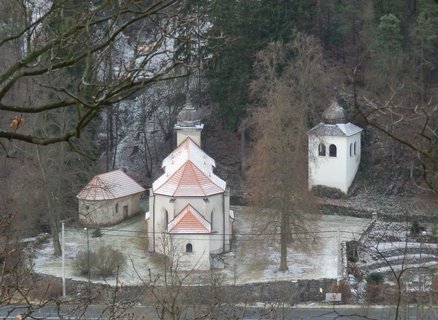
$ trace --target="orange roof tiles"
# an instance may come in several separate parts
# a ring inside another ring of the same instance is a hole
[[[209,222],[195,209],[189,204],[168,224],[168,231],[171,233],[211,233],[211,226]]]
[[[118,169],[113,171],[97,175],[78,193],[76,197],[83,200],[106,200],[119,198],[130,195],[140,193],[146,190],[121,170]]]
[[[179,145],[170,155],[163,160],[162,166],[165,173],[154,182],[152,187],[154,193],[172,196],[206,196],[219,193],[224,192],[226,187],[226,183],[212,172],[215,165],[214,160],[210,157],[195,143],[188,137],[184,142]]]

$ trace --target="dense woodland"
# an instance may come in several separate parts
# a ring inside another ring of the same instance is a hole
[[[296,177],[304,187],[306,130],[319,122],[322,111],[334,97],[345,107],[351,121],[365,128],[363,161],[355,192],[362,186],[384,193],[409,196],[419,192],[437,192],[438,183],[438,3],[432,0],[329,0],[321,1],[295,0],[261,1],[247,0],[145,1],[91,1],[78,6],[76,1],[15,1],[0,0],[0,184],[0,214],[12,218],[15,236],[30,236],[46,230],[57,231],[60,220],[77,220],[76,193],[94,174],[121,166],[148,187],[160,171],[160,160],[172,149],[172,129],[179,111],[188,100],[200,109],[206,124],[206,148],[219,162],[219,174],[228,179],[236,193],[241,193],[245,175],[252,181],[263,181],[269,177],[253,174],[268,169],[272,150],[281,153],[286,143],[289,154],[276,163],[282,168],[293,162],[296,171],[275,170],[276,174]],[[301,197],[296,184],[289,187],[297,197]],[[250,190],[253,196],[265,190]]]

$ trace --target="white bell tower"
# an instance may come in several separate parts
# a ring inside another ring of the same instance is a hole
[[[361,133],[363,129],[347,121],[345,110],[334,100],[322,115],[323,121],[313,128],[308,133],[308,154],[309,176],[309,189],[318,185],[335,188],[347,193],[350,186],[357,172],[361,157]]]

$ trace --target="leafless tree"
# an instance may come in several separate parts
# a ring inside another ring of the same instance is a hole
[[[173,44],[178,38],[177,27],[185,26],[194,27],[194,19],[188,19],[184,1],[172,0],[162,0],[151,2],[128,1],[120,2],[103,2],[96,4],[85,2],[78,3],[67,1],[17,3],[10,3],[17,15],[25,18],[16,22],[13,29],[0,29],[0,49],[4,52],[17,45],[19,52],[0,67],[0,111],[3,116],[11,119],[0,131],[0,137],[3,148],[6,152],[8,141],[16,140],[45,145],[63,141],[73,144],[73,140],[80,137],[82,129],[99,114],[101,109],[134,95],[140,90],[160,80],[184,76],[181,72],[175,73],[175,67],[184,63],[173,56]],[[74,120],[72,124],[61,132],[42,134],[28,129],[26,123],[32,115],[61,109],[70,110]],[[119,56],[111,58],[111,77],[106,76],[108,57],[114,47],[125,47],[125,51],[119,51]],[[31,86],[33,90],[25,90],[26,86]],[[21,99],[14,99],[19,92]]]
[[[280,233],[281,271],[287,270],[287,247],[292,238],[291,231],[300,233],[308,230],[309,226],[306,222],[301,212],[308,209],[312,201],[307,186],[307,151],[306,144],[308,123],[316,109],[314,104],[322,106],[326,95],[324,83],[328,77],[324,70],[321,49],[316,39],[295,31],[293,42],[288,44],[272,43],[257,55],[257,61],[255,67],[257,71],[256,78],[251,85],[251,93],[254,103],[252,110],[251,122],[256,134],[252,154],[248,160],[249,168],[246,178],[248,187],[247,191],[249,199],[254,206],[273,209],[274,215],[273,223]],[[293,53],[294,57],[292,61],[287,58]]]
[[[413,75],[405,75],[393,76],[390,81],[385,83],[385,90],[364,87],[359,80],[363,75],[361,62],[352,71],[353,99],[355,109],[367,125],[374,127],[393,141],[395,146],[403,149],[402,153],[405,158],[406,166],[410,171],[410,178],[418,188],[436,193],[438,189],[438,159],[437,155],[438,143],[438,104],[435,90],[429,90],[427,96],[422,89],[420,95],[418,89],[420,85]],[[394,166],[395,171],[398,168]]]

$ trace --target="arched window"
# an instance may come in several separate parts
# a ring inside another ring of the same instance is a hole
[[[351,143],[350,146],[350,157],[354,156],[353,155],[353,143]]]
[[[211,231],[213,231],[214,216],[214,210],[212,210],[211,213],[211,218],[210,223],[211,227]]]
[[[165,219],[164,224],[165,222],[165,226],[167,229],[168,221],[168,212],[169,211],[165,210]]]
[[[329,157],[337,157],[337,149],[336,145],[332,144],[329,147]]]
[[[193,247],[191,243],[187,243],[186,246],[186,253],[192,253],[193,251]]]
[[[326,148],[324,144],[320,143],[318,147],[318,155],[321,156],[326,156]]]
[[[118,213],[119,209],[119,205],[120,204],[116,203],[115,208],[115,212]]]
[[[357,151],[355,150],[357,150],[356,147],[356,142],[354,142],[354,154],[355,156]]]

